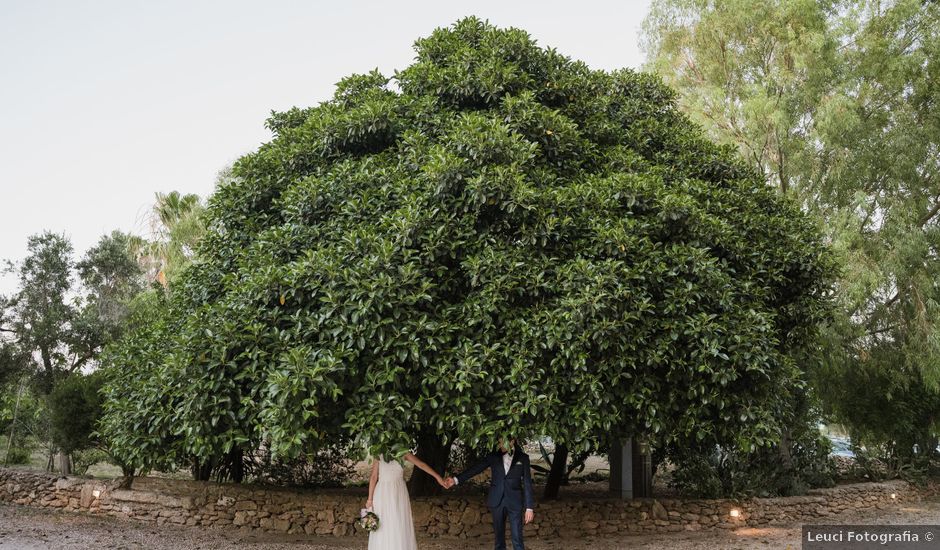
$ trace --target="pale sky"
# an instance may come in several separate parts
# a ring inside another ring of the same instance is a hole
[[[270,138],[263,124],[270,111],[314,105],[331,97],[335,83],[345,76],[377,68],[387,75],[412,63],[414,40],[470,14],[500,26],[524,28],[543,46],[550,46],[597,69],[638,68],[642,62],[638,34],[650,0],[512,1],[285,1],[146,1],[142,0],[88,1],[0,0],[0,259],[20,260],[25,254],[27,236],[47,230],[70,236],[78,257],[114,228],[146,235],[145,217],[158,190],[209,195],[217,171]],[[0,277],[0,295],[14,291],[16,280]]]

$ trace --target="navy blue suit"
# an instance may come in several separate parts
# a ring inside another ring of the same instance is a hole
[[[517,446],[513,454],[511,466],[507,474],[505,470],[502,452],[492,452],[478,463],[456,476],[458,484],[463,484],[490,467],[491,473],[490,486],[486,503],[493,515],[493,525],[496,537],[495,550],[506,550],[505,529],[507,517],[510,523],[513,548],[517,550],[524,550],[523,535],[523,515],[526,509],[534,509],[535,505],[529,456]]]

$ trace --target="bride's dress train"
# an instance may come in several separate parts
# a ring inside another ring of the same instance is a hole
[[[417,547],[409,496],[404,478],[404,471],[401,464],[396,461],[387,462],[379,457],[379,474],[373,498],[373,510],[379,518],[379,529],[370,533],[368,550],[416,550]]]

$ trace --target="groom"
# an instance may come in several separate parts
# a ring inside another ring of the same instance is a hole
[[[492,512],[495,535],[495,550],[506,550],[505,527],[507,517],[510,524],[513,550],[524,550],[523,533],[523,525],[534,521],[534,500],[529,457],[517,444],[515,439],[511,439],[508,447],[500,439],[500,449],[488,455],[481,461],[464,472],[445,481],[445,487],[449,488],[467,481],[483,472],[488,467],[491,471],[490,487],[486,504]]]

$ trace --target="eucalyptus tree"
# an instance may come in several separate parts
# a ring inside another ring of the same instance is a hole
[[[643,432],[664,440],[736,441],[745,446],[762,446],[779,434],[776,406],[799,382],[801,374],[788,352],[812,339],[816,320],[825,317],[831,264],[815,225],[791,202],[777,196],[729,148],[716,146],[676,108],[674,94],[654,77],[625,70],[604,73],[537,45],[523,30],[504,30],[470,17],[416,42],[416,61],[391,79],[375,71],[341,80],[332,99],[319,105],[272,114],[267,123],[275,138],[236,162],[231,177],[208,200],[206,231],[195,258],[173,290],[167,342],[147,368],[171,381],[157,409],[139,412],[133,431],[117,420],[123,410],[145,405],[120,377],[109,384],[115,442],[128,455],[145,462],[136,441],[174,425],[172,452],[219,464],[264,442],[288,457],[350,434],[370,453],[396,456],[413,447],[439,469],[446,466],[446,448],[453,439],[490,447],[501,437],[543,434],[575,449],[610,437]]]
[[[940,246],[940,124],[937,77],[940,60],[940,6],[919,0],[873,1],[774,1],[738,0],[716,3],[681,0],[656,0],[644,27],[650,67],[679,92],[679,105],[716,140],[734,145],[768,182],[801,202],[805,210],[825,220],[827,236],[844,268],[838,284],[838,316],[827,329],[827,359],[816,384],[831,412],[873,443],[905,441],[897,447],[908,454],[912,437],[930,450],[935,428],[937,398],[921,399],[921,393],[940,396],[940,319],[937,251]],[[898,401],[897,408],[911,413],[893,425],[887,417],[874,417],[858,407],[861,402],[879,403],[885,393]]]

